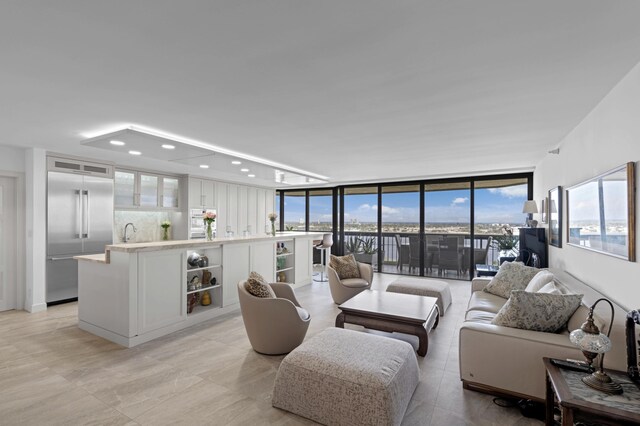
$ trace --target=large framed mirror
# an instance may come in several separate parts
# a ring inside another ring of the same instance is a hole
[[[559,186],[548,191],[548,206],[549,240],[549,244],[561,248],[562,246],[562,188]]]
[[[591,179],[571,187],[567,189],[568,220],[567,233],[567,240],[570,245],[603,253],[631,261],[635,261],[635,163],[630,162]]]

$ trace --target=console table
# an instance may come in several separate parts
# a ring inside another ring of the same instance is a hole
[[[640,390],[636,384],[632,383],[626,373],[618,371],[606,370],[609,375],[617,382],[623,384],[624,393],[620,395],[610,395],[592,388],[584,384],[581,379],[586,373],[559,368],[551,363],[550,359],[545,357],[543,361],[546,369],[546,418],[545,425],[554,426],[553,410],[556,398],[562,414],[562,426],[573,426],[576,419],[586,420],[587,424],[594,423],[609,425],[640,425]]]

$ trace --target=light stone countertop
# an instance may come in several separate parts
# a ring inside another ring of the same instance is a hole
[[[278,232],[276,236],[264,235],[258,235],[214,238],[211,242],[204,239],[190,240],[176,240],[138,243],[124,243],[108,245],[105,248],[105,254],[77,256],[73,259],[105,263],[110,263],[110,252],[113,251],[130,253],[141,252],[196,248],[207,246],[240,243],[271,241],[280,241],[295,238],[316,238],[321,239],[325,232]]]

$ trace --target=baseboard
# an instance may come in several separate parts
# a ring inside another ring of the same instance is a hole
[[[464,389],[475,391],[501,397],[520,399],[528,399],[543,403],[546,401],[542,398],[539,398],[528,395],[523,394],[502,389],[487,385],[462,380]]]
[[[47,304],[45,303],[41,303],[37,304],[34,304],[29,307],[25,307],[25,311],[26,310],[31,313],[35,313],[45,311],[47,310]]]

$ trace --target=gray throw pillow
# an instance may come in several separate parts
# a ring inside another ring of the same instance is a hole
[[[500,267],[498,272],[486,286],[483,291],[508,299],[512,290],[524,290],[532,279],[541,269],[526,266],[520,262],[504,262]]]
[[[580,305],[583,294],[564,294],[534,293],[522,291],[513,291],[509,299],[492,320],[492,324],[514,328],[546,332],[556,332],[563,328]]]
[[[254,296],[262,298],[276,298],[275,292],[273,290],[263,277],[259,273],[255,272],[251,272],[249,277],[247,281],[246,288],[248,292]]]
[[[355,278],[360,278],[360,272],[357,263],[353,254],[342,256],[337,256],[331,255],[329,265],[331,268],[335,270],[340,280],[344,279]]]

